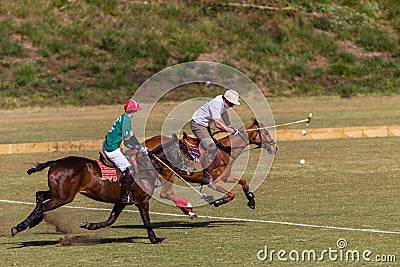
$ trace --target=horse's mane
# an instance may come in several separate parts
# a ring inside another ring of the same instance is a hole
[[[220,137],[218,138],[214,136],[220,133],[225,133],[225,132],[220,130],[211,134],[212,137],[215,143],[219,149],[223,151],[229,155],[231,154],[232,148],[231,146],[225,146],[222,141],[229,137],[229,134],[228,136]]]

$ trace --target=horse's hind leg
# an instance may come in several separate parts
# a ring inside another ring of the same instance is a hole
[[[188,200],[177,195],[175,193],[172,187],[172,183],[168,182],[167,182],[161,187],[160,197],[164,199],[168,199],[174,202],[176,206],[177,207],[186,215],[188,215],[190,219],[197,219],[198,217],[193,211],[192,205],[191,204]],[[171,178],[168,178],[167,181]],[[170,174],[173,175],[173,173]]]
[[[86,229],[91,230],[95,230],[108,226],[112,225],[116,220],[126,205],[125,204],[117,203],[114,206],[112,211],[109,217],[106,221],[102,222],[94,223],[90,223],[85,221],[81,223],[80,227]]]
[[[47,191],[38,191],[36,194],[36,202],[37,200],[36,206],[32,213],[22,222],[16,226],[11,229],[12,236],[15,236],[17,233],[22,231],[29,227],[30,228],[35,226],[43,220],[43,214],[48,211],[53,210],[59,207],[69,203],[74,199],[76,192],[70,191],[68,195],[62,195],[64,196],[56,195],[51,195],[51,190]],[[45,202],[43,202],[48,199],[51,199]],[[57,192],[56,190],[52,193]]]
[[[47,191],[40,191],[36,192],[36,205],[34,209],[30,215],[23,221],[19,224],[11,229],[11,235],[14,236],[19,232],[20,232],[28,228],[28,227],[31,228],[35,226],[40,223],[43,219],[43,201],[50,199],[51,195],[49,190]]]

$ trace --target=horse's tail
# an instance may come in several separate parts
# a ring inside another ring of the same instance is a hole
[[[29,175],[36,172],[41,171],[46,168],[52,166],[57,162],[55,161],[47,161],[49,162],[41,163],[37,163],[36,166],[37,167],[31,168],[28,170],[27,171],[28,175]]]

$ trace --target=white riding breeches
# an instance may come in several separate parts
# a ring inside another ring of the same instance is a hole
[[[130,167],[131,165],[127,159],[123,154],[121,151],[121,149],[119,148],[113,151],[109,152],[104,149],[104,147],[103,146],[103,151],[110,160],[123,172],[127,169],[126,168]]]

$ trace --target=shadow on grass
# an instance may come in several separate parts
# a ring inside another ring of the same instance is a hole
[[[241,223],[237,222],[222,220],[216,220],[214,221],[201,221],[203,222],[195,221],[190,221],[186,222],[180,221],[171,221],[157,222],[153,222],[151,223],[154,229],[188,229],[192,228],[209,227],[222,227],[225,225],[238,225]],[[136,229],[141,229],[145,227],[142,225],[116,225],[110,227],[115,228]]]
[[[116,238],[105,238],[81,235],[79,236],[72,236],[72,232],[70,235],[65,235],[58,240],[30,241],[15,243],[7,243],[14,246],[8,249],[15,249],[27,247],[40,247],[60,245],[61,246],[73,246],[92,245],[112,243],[136,243],[149,244],[148,236],[139,236]],[[197,222],[167,221],[168,222],[160,222],[152,223],[153,229],[184,229],[208,227],[223,227],[226,225],[240,225],[240,222],[236,222],[220,220],[215,221]],[[144,230],[144,226],[140,224],[136,225],[122,225],[112,226],[109,228],[118,229],[137,229]]]
[[[15,249],[27,247],[38,247],[53,246],[57,245],[62,246],[71,246],[94,245],[112,243],[137,243],[150,244],[147,236],[139,236],[116,238],[109,238],[93,237],[81,235],[82,236],[66,236],[62,237],[57,241],[53,240],[39,241],[31,241],[21,242],[17,244],[11,243],[7,243],[16,245],[7,249]]]

